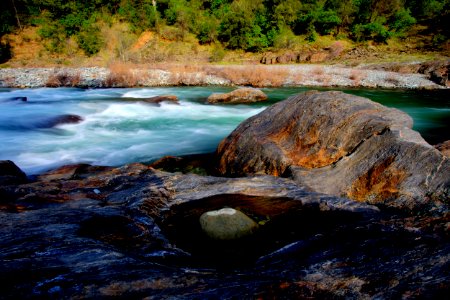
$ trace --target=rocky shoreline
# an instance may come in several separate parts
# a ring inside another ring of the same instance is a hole
[[[412,130],[409,116],[366,99],[337,92],[310,91],[277,103],[243,123],[220,144],[215,154],[185,158],[168,157],[149,165],[135,163],[116,168],[82,164],[66,166],[29,178],[11,161],[0,161],[0,276],[3,297],[12,299],[69,298],[222,299],[273,299],[308,298],[332,299],[409,298],[443,299],[450,291],[450,213],[450,159],[445,155],[446,143],[435,149]],[[206,213],[218,210],[234,213],[239,210],[255,223],[241,235],[236,234],[232,224],[222,224],[220,231],[231,225],[225,240],[217,240],[214,232],[205,233],[201,219]],[[204,174],[182,174],[194,170]]]
[[[416,68],[409,73],[388,71],[382,68],[377,69],[373,66],[353,68],[325,65],[300,64],[296,65],[256,65],[202,66],[195,68],[151,68],[147,69],[137,67],[118,72],[111,69],[99,67],[77,68],[10,68],[0,69],[0,87],[11,88],[62,87],[60,86],[90,88],[115,87],[133,87],[194,85],[200,86],[211,85],[227,86],[236,85],[248,85],[260,87],[291,86],[352,87],[379,88],[426,89],[437,89],[448,88],[447,79],[440,78],[439,84],[431,80],[436,74],[431,71],[425,74],[416,73],[420,68]],[[447,72],[443,77],[448,78]]]

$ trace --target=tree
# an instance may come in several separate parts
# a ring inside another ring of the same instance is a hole
[[[229,11],[223,18],[219,28],[219,38],[229,49],[242,49],[248,51],[259,51],[269,46],[271,42],[268,37],[268,29],[270,26],[266,17],[266,11],[262,0],[237,0],[232,3]]]

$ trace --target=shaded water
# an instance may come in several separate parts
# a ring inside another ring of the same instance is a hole
[[[250,105],[205,105],[204,101],[212,92],[226,92],[233,89],[225,87],[176,87],[170,88],[100,89],[50,88],[30,89],[0,89],[0,137],[1,143],[0,160],[8,159],[14,161],[28,174],[38,173],[61,165],[73,163],[85,163],[114,166],[132,162],[148,162],[166,155],[181,155],[213,152],[217,146],[218,142],[229,134],[240,122],[261,111],[270,104],[285,99],[289,96],[309,89],[307,88],[287,88],[263,89],[269,96],[269,103]],[[412,116],[415,122],[414,129],[418,130],[427,141],[433,144],[450,139],[450,99],[448,91],[405,91],[352,89],[345,92],[367,97],[388,106],[399,108]],[[159,106],[123,100],[133,98],[146,98],[165,94],[175,94],[180,100],[180,105],[163,103]],[[61,124],[54,126],[53,119],[63,114],[74,114],[82,117],[83,121],[77,124]],[[28,101],[15,100],[14,97],[27,97]]]

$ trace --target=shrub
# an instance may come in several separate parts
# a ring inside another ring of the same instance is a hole
[[[288,77],[290,73],[288,68],[282,67],[277,68],[273,68],[266,66],[245,66],[243,67],[230,67],[222,68],[220,67],[210,68],[209,71],[210,74],[219,76],[229,80],[232,84],[239,85],[258,87],[271,86],[276,87],[284,85],[287,81]]]
[[[103,86],[110,87],[133,87],[137,86],[138,82],[138,78],[133,71],[133,66],[128,64],[122,63],[116,63],[109,67],[110,72],[106,78]]]
[[[98,27],[94,25],[88,25],[83,28],[77,35],[77,41],[81,49],[89,56],[91,56],[99,52],[103,45],[103,40],[100,34],[100,31]]]
[[[11,47],[9,43],[6,43],[0,42],[0,63],[3,63],[7,61],[12,58],[12,54]]]
[[[373,40],[379,42],[385,43],[391,37],[392,33],[383,25],[379,22],[372,22],[364,25],[360,24],[356,25],[353,29],[353,34],[356,40],[358,41]]]
[[[222,61],[225,56],[226,53],[222,46],[219,44],[215,44],[214,48],[212,49],[210,58],[209,59],[210,62],[218,62]]]
[[[55,73],[51,74],[47,80],[46,85],[48,87],[75,87],[80,85],[81,80],[81,76],[79,72],[72,74],[66,71],[61,71],[59,72],[55,71]]]
[[[291,29],[287,27],[284,27],[275,35],[274,40],[274,47],[278,49],[290,49],[294,47],[296,38],[295,34],[293,33]]]
[[[391,29],[397,33],[397,35],[401,35],[413,25],[416,23],[416,19],[410,15],[410,11],[405,9],[400,9],[394,16],[394,21],[392,22]]]

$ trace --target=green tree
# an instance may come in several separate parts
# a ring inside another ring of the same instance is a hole
[[[236,0],[230,5],[230,10],[223,18],[219,28],[219,39],[224,42],[227,48],[234,49],[242,49],[248,51],[259,51],[271,45],[275,35],[273,31],[270,31],[270,26],[266,14],[266,10],[262,0]]]
[[[328,9],[325,6],[326,1],[309,1],[304,3],[298,13],[298,17],[296,27],[296,32],[301,33],[307,33],[309,41],[314,41],[317,33],[324,34],[329,34],[337,31],[338,26],[341,24],[341,19],[334,10]]]

